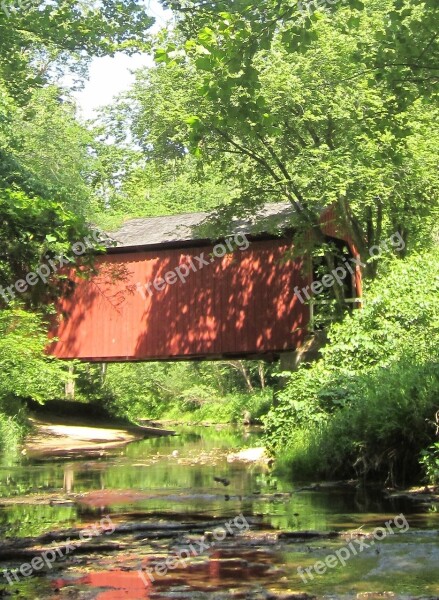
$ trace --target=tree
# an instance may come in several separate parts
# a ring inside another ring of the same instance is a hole
[[[296,3],[272,2],[267,7],[244,0],[233,4],[196,2],[168,3],[179,11],[184,42],[165,40],[156,50],[156,60],[171,66],[187,64],[198,73],[199,107],[189,119],[192,152],[207,162],[219,161],[226,155],[237,157],[224,171],[225,177],[240,182],[240,207],[245,210],[263,200],[288,199],[296,209],[295,226],[313,230],[317,242],[322,243],[318,222],[321,209],[330,205],[336,207],[339,222],[352,238],[363,257],[368,257],[368,249],[390,232],[398,232],[412,246],[427,238],[438,209],[437,151],[432,141],[438,139],[437,110],[430,93],[422,93],[418,79],[408,76],[401,82],[396,74],[396,53],[404,51],[397,45],[395,28],[408,26],[409,17],[397,1],[356,3],[343,3],[329,12],[317,10],[302,22]],[[427,24],[434,7],[428,3],[417,8],[414,2],[407,2],[413,23]],[[376,272],[376,262],[370,261],[365,272],[372,277]],[[380,59],[391,46],[392,57],[384,63]],[[326,258],[329,268],[332,260],[328,251]],[[429,48],[434,49],[435,39],[431,38]]]
[[[67,91],[53,81],[69,74],[75,86],[86,73],[87,65],[92,56],[112,55],[119,51],[134,53],[147,46],[146,32],[153,21],[146,13],[141,2],[136,0],[108,0],[87,5],[70,0],[62,0],[31,6],[28,1],[18,2],[3,0],[0,7],[0,304],[0,368],[2,375],[0,385],[0,447],[17,445],[25,423],[17,423],[16,414],[23,414],[18,398],[32,398],[40,402],[60,395],[64,365],[45,355],[47,343],[47,309],[33,312],[29,309],[46,304],[63,289],[61,283],[68,283],[63,267],[69,259],[75,259],[72,244],[94,238],[86,223],[92,191],[91,187],[98,166],[93,153],[93,137],[75,118],[75,108]]]
[[[356,311],[341,323],[334,324],[327,330],[329,342],[321,352],[322,358],[311,365],[304,365],[292,375],[286,387],[279,393],[277,405],[272,408],[265,421],[267,441],[283,458],[287,457],[296,477],[306,479],[310,477],[357,477],[394,482],[409,481],[419,474],[419,462],[429,465],[434,459],[434,448],[423,454],[423,461],[419,460],[422,449],[427,448],[437,440],[436,415],[438,410],[439,374],[439,349],[437,343],[439,328],[437,295],[439,290],[439,247],[425,252],[415,253],[403,260],[384,260],[382,272],[369,286],[364,310]]]
[[[131,0],[101,2],[89,7],[70,0],[61,0],[38,7],[21,4],[17,7],[5,1],[0,12],[0,212],[1,220],[0,285],[13,288],[1,300],[7,302],[15,295],[15,282],[59,255],[75,258],[70,247],[90,234],[86,220],[91,211],[92,184],[99,166],[93,151],[94,141],[92,134],[76,120],[75,107],[66,90],[51,82],[58,75],[65,75],[70,68],[82,75],[91,56],[111,55],[118,51],[134,52],[146,46],[146,31],[152,22],[139,1]],[[46,287],[39,282],[25,298],[33,303],[45,298]]]
[[[13,156],[20,170],[26,172],[28,181],[37,192],[58,201],[66,208],[85,218],[90,209],[89,205],[92,192],[92,181],[98,167],[96,158],[92,151],[94,144],[92,133],[76,120],[74,104],[67,97],[62,98],[62,90],[55,86],[47,86],[40,89],[36,89],[25,106],[19,106],[9,113],[9,131],[7,137],[7,152]],[[11,182],[12,172],[5,176]]]
[[[373,0],[340,0],[336,1],[312,0],[305,1],[287,0],[269,0],[263,4],[249,0],[207,2],[203,0],[163,0],[163,4],[173,10],[177,16],[180,29],[189,40],[207,32],[204,28],[219,31],[223,36],[221,48],[223,56],[245,65],[250,63],[257,52],[262,49],[267,49],[277,32],[281,31],[284,39],[291,50],[304,50],[318,37],[319,32],[314,26],[324,15],[335,16],[340,11],[344,19],[344,31],[353,35],[361,29],[361,18],[363,14],[381,13],[383,18],[367,42],[359,45],[358,52],[378,78],[386,77],[401,82],[411,81],[419,84],[423,92],[434,93],[439,75],[439,9],[436,0],[426,0],[421,4],[415,0],[388,0],[384,3]]]
[[[7,406],[7,402],[18,398],[31,398],[39,402],[58,397],[62,392],[62,384],[66,377],[62,363],[50,357],[44,355],[44,350],[47,344],[47,335],[44,321],[38,314],[16,308],[0,311],[0,369],[2,373],[2,378],[0,384],[0,414]]]
[[[50,267],[51,277],[41,277],[20,296],[15,285],[18,280],[24,280],[27,274],[35,271],[44,263],[49,268],[49,260],[56,259],[56,270],[59,266],[59,255],[75,259],[71,245],[82,240],[91,233],[85,221],[92,190],[89,180],[94,167],[93,160],[88,151],[90,134],[75,120],[71,104],[58,101],[57,88],[52,87],[36,90],[26,106],[20,106],[8,93],[0,80],[0,268],[1,304],[9,303],[15,298],[25,299],[27,303],[34,304],[49,297],[47,283],[66,276]],[[4,294],[4,289],[12,285],[13,289]]]
[[[92,4],[78,2],[74,0],[59,0],[41,5],[15,7],[14,1],[4,0],[0,14],[0,77],[7,81],[9,89],[13,96],[25,102],[35,87],[40,87],[56,76],[69,70],[83,77],[85,67],[92,56],[114,55],[118,51],[132,53],[144,50],[147,46],[146,32],[153,22],[152,18],[147,15],[143,3],[138,0],[104,0]]]
[[[179,65],[168,68],[162,65],[157,68],[139,70],[136,74],[136,81],[128,92],[121,95],[115,103],[102,111],[96,124],[95,135],[99,141],[96,146],[100,170],[95,182],[96,192],[96,217],[98,222],[112,227],[125,218],[210,210],[230,198],[231,185],[222,178],[220,165],[203,163],[189,153],[187,144],[191,129],[188,120],[200,104],[200,99],[195,92],[197,72]]]

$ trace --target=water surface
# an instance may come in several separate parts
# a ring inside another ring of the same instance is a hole
[[[0,506],[0,530],[3,540],[33,536],[74,527],[88,527],[108,514],[113,525],[136,524],[177,527],[183,523],[186,529],[166,537],[168,533],[152,535],[136,531],[101,536],[97,542],[118,544],[118,550],[87,553],[86,543],[80,552],[56,561],[52,566],[10,585],[6,581],[0,588],[18,598],[56,599],[87,598],[101,600],[155,598],[275,598],[299,593],[328,598],[439,598],[438,560],[439,556],[438,513],[418,508],[410,503],[386,499],[379,490],[350,489],[304,490],[306,483],[274,476],[267,465],[227,461],[227,455],[244,447],[261,445],[259,433],[229,428],[181,427],[176,437],[164,437],[135,442],[111,455],[95,458],[81,457],[75,460],[31,459],[18,466],[0,469],[0,496],[21,502]],[[371,532],[402,513],[406,526],[394,526],[381,541],[370,539],[359,552],[321,574],[316,573],[313,566],[352,542],[357,550],[362,546],[353,538],[278,538],[278,532],[313,530],[320,532]],[[144,574],[171,556],[177,556],[192,543],[193,549],[206,532],[197,530],[197,524],[232,522],[239,514],[248,518],[250,529],[213,543],[153,580]],[[16,559],[2,562],[5,569],[19,568],[21,563]],[[309,570],[305,582],[298,572],[298,567]],[[41,503],[47,495],[51,502]],[[213,478],[224,479],[225,485]]]

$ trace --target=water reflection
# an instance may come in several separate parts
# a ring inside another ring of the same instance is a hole
[[[359,516],[386,513],[413,512],[413,507],[406,502],[386,500],[378,490],[352,489],[337,489],[316,493],[311,491],[293,492],[302,485],[285,479],[274,477],[265,465],[226,462],[226,455],[241,448],[261,445],[259,432],[250,433],[239,429],[181,428],[178,436],[155,438],[134,443],[114,454],[95,459],[81,458],[75,461],[45,461],[33,460],[13,468],[0,469],[0,496],[7,498],[33,495],[53,498],[52,504],[18,504],[0,507],[0,527],[5,535],[34,535],[80,519],[94,512],[108,511],[121,515],[142,511],[174,514],[202,513],[220,516],[231,516],[241,513],[263,515],[270,524],[277,528],[304,528],[324,530],[355,525],[362,520]],[[72,506],[60,505],[57,495],[66,500],[71,494]],[[226,488],[213,477],[230,479],[230,485]],[[429,518],[426,514],[423,520],[427,525]]]
[[[29,460],[20,465],[0,470],[0,493],[4,499],[0,512],[0,529],[2,536],[33,536],[52,530],[84,525],[109,512],[114,523],[165,520],[200,522],[209,518],[234,517],[239,514],[258,516],[262,527],[272,529],[327,531],[378,525],[402,511],[407,515],[412,530],[421,537],[407,536],[402,544],[391,539],[379,555],[363,556],[343,571],[337,571],[313,583],[314,587],[306,592],[347,594],[347,590],[367,591],[382,581],[391,590],[396,578],[385,570],[387,565],[403,564],[409,548],[416,567],[411,576],[416,585],[410,587],[409,574],[403,570],[397,576],[399,589],[419,590],[423,586],[432,593],[439,590],[434,584],[434,562],[439,556],[437,536],[426,536],[428,530],[439,526],[438,514],[422,512],[404,502],[387,500],[377,489],[329,489],[325,491],[296,491],[305,484],[274,476],[266,465],[228,462],[227,455],[241,448],[261,445],[259,432],[204,428],[181,428],[177,437],[147,439],[97,459],[86,457],[65,461]],[[176,569],[154,583],[153,589],[145,586],[136,570],[168,555],[172,541],[139,540],[134,536],[124,541],[126,551],[76,559],[70,564],[56,566],[60,574],[26,581],[18,588],[19,598],[37,597],[54,600],[65,597],[54,590],[69,588],[78,592],[78,596],[103,600],[148,598],[152,589],[154,598],[169,598],[170,589],[187,590],[180,597],[194,598],[214,590],[226,593],[231,588],[254,590],[261,586],[277,593],[303,589],[295,574],[298,563],[305,566],[331,550],[333,542],[310,543],[281,549],[260,543],[253,548],[243,543],[216,548],[199,557],[185,569]],[[231,483],[226,487],[213,478],[226,478]],[[7,499],[15,499],[14,504],[7,504]],[[399,559],[391,563],[391,556]]]

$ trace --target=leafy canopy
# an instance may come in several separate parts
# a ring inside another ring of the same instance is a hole
[[[318,220],[322,207],[335,206],[339,223],[350,236],[363,257],[368,257],[368,249],[392,233],[400,232],[409,249],[431,243],[430,233],[438,213],[438,135],[436,93],[432,85],[438,79],[434,61],[423,66],[399,62],[416,47],[427,57],[436,56],[436,38],[430,28],[437,17],[437,8],[431,3],[368,0],[364,2],[341,2],[329,9],[318,9],[303,21],[296,2],[268,2],[263,5],[244,1],[231,3],[168,2],[180,15],[179,32],[172,40],[166,33],[157,45],[156,58],[158,65],[167,65],[170,79],[181,70],[180,81],[190,77],[194,88],[187,98],[180,99],[180,119],[195,103],[198,107],[184,121],[191,128],[185,142],[202,164],[219,164],[225,181],[234,181],[235,212],[250,211],[263,201],[287,199],[296,209],[295,226],[313,231],[318,243],[323,241],[318,233]],[[369,263],[366,274],[376,275],[376,263]],[[154,148],[155,140],[144,127],[146,138]],[[326,256],[327,264],[331,268],[331,258]],[[408,34],[410,42],[402,42]]]

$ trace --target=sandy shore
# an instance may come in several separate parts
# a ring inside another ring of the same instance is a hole
[[[114,449],[125,445],[131,442],[149,437],[165,435],[173,435],[172,431],[149,427],[123,426],[107,424],[101,424],[97,427],[77,419],[65,419],[65,423],[57,419],[31,417],[30,422],[32,429],[25,442],[23,453],[30,455],[45,454],[62,456],[74,453],[90,453],[103,454],[108,450]]]

